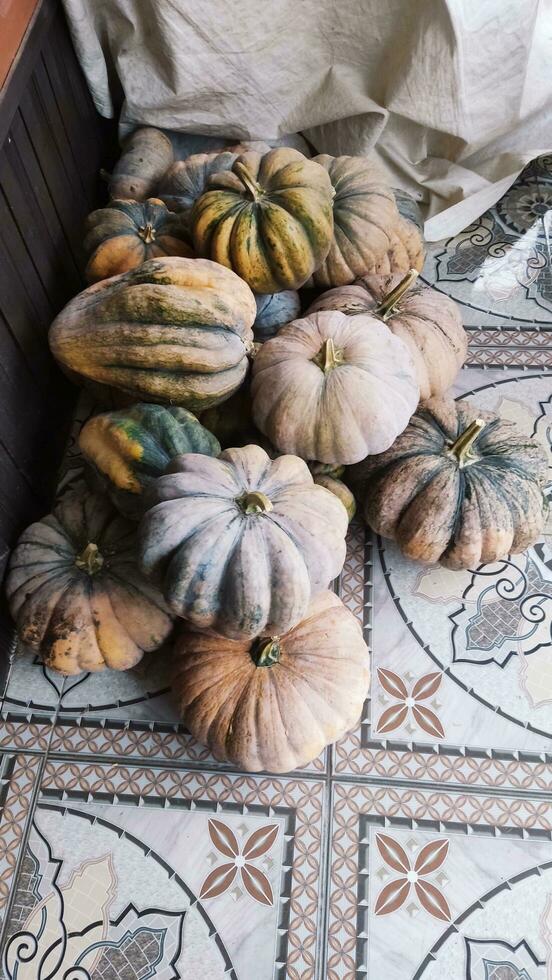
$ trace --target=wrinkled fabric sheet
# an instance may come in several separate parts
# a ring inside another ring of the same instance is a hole
[[[455,234],[478,217],[505,192],[528,161],[552,150],[552,0],[202,0],[64,0],[73,40],[99,112],[112,117],[121,106],[121,134],[140,124],[205,135],[269,140],[302,131],[319,153],[366,154],[373,149],[394,184],[414,194],[426,208],[425,236],[432,241]]]

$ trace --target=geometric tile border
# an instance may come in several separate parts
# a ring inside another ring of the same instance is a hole
[[[3,913],[9,898],[19,854],[21,841],[26,829],[27,819],[33,798],[34,790],[43,761],[39,756],[33,756],[20,754],[14,757],[4,756],[1,763],[0,781],[1,789],[0,830],[0,917],[4,918]]]

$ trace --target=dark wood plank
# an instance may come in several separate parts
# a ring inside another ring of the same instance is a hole
[[[2,145],[10,127],[13,116],[18,107],[22,94],[31,75],[37,58],[38,58],[55,15],[58,10],[58,0],[39,0],[34,13],[3,86],[0,90],[0,145]]]

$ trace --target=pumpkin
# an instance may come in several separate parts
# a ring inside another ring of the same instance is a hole
[[[184,408],[146,403],[134,405],[130,409],[105,413],[92,417],[83,427],[79,436],[79,448],[103,490],[107,490],[119,512],[132,519],[139,519],[146,507],[145,499],[156,478],[162,475],[173,458],[187,452],[202,453],[214,456],[220,454],[220,446],[216,438],[202,426],[195,416]]]
[[[321,311],[338,310],[349,315],[371,314],[370,323],[377,317],[407,346],[414,363],[422,401],[445,392],[453,383],[467,356],[468,338],[463,326],[459,307],[451,298],[433,288],[420,284],[412,285],[418,275],[415,269],[405,277],[397,275],[383,277],[365,276],[351,285],[336,288],[321,295],[308,309],[307,314]]]
[[[427,563],[439,562],[450,569],[474,568],[483,562],[492,562],[526,549],[540,535],[544,522],[544,501],[542,488],[546,479],[547,463],[543,450],[512,423],[488,412],[482,412],[467,401],[435,397],[422,405],[407,428],[386,453],[369,458],[348,470],[348,478],[356,489],[368,525],[385,537],[393,538],[406,556]]]
[[[346,512],[339,500],[325,489],[315,485],[305,462],[288,455],[272,460],[259,445],[225,450],[218,459],[189,453],[173,460],[165,476],[158,478],[152,493],[153,507],[145,515],[140,526],[142,569],[160,581],[171,610],[202,628],[211,628],[230,638],[252,637],[264,631],[279,634],[293,627],[305,613],[311,594],[324,589],[341,570],[345,556]]]
[[[257,294],[255,297],[257,309],[257,315],[253,327],[255,341],[262,343],[270,337],[275,335],[281,326],[297,318],[300,314],[301,306],[299,294],[293,290],[285,290],[279,293],[267,294]]]
[[[178,637],[175,648],[172,687],[185,725],[195,738],[209,746],[216,759],[247,771],[287,772],[305,765],[318,756],[325,746],[344,735],[359,719],[369,683],[369,654],[359,622],[334,593],[325,590],[313,598],[301,622],[283,636],[264,635],[256,639],[231,640],[186,624]]]
[[[335,192],[333,203],[334,229],[333,240],[326,258],[314,272],[313,280],[315,287],[324,288],[352,283],[359,276],[378,271],[378,267],[393,246],[400,216],[395,201],[394,195],[378,165],[366,158],[346,156],[334,157],[322,153],[313,159],[327,171]]]
[[[76,376],[119,389],[134,399],[172,403],[200,411],[227,398],[239,387],[247,372],[247,354],[253,343],[252,325],[256,311],[254,297],[246,284],[230,271],[210,261],[169,257],[150,260],[135,270],[93,285],[70,301],[52,324],[49,338],[52,352],[61,365]]]
[[[114,169],[109,182],[109,194],[112,199],[130,199],[142,202],[152,194],[156,185],[173,161],[173,151],[170,138],[158,129],[147,127],[140,127],[131,134],[124,143],[122,154]]]
[[[399,215],[397,226],[391,235],[391,245],[387,253],[374,270],[376,274],[404,273],[413,268],[420,272],[423,267],[425,259],[425,251],[422,237],[415,224]]]
[[[336,495],[346,509],[349,521],[350,522],[356,514],[356,503],[354,495],[341,478],[344,473],[345,467],[342,466],[336,467],[329,464],[323,464],[315,461],[308,464],[316,484],[325,488]]]
[[[389,447],[407,424],[418,403],[419,389],[407,347],[377,319],[366,315],[351,317],[335,311],[315,313],[281,328],[277,336],[266,341],[260,348],[253,363],[252,397],[254,422],[276,448],[312,460],[340,465],[357,462],[368,454],[380,452]]]
[[[137,267],[150,258],[166,255],[194,257],[186,227],[176,215],[168,211],[162,201],[151,197],[146,202],[126,201],[113,201],[109,207],[96,210],[89,215],[85,224],[84,250],[88,260],[85,272],[87,282],[91,283],[123,273]]]
[[[279,148],[262,155],[252,151],[240,155],[228,172],[214,174],[210,179],[210,189],[195,202],[191,217],[194,245],[198,255],[209,257],[232,269],[258,293],[271,293],[300,287],[325,258],[331,243],[333,228],[331,183],[324,168],[304,157],[299,151],[288,148]]]
[[[239,154],[231,150],[221,150],[217,152],[193,154],[186,159],[174,162],[167,170],[158,186],[157,193],[167,206],[176,212],[189,213],[196,201],[207,189],[210,176],[218,172],[231,169]]]
[[[144,652],[154,650],[164,642],[172,627],[171,617],[160,594],[155,587],[145,580],[136,563],[136,527],[123,519],[106,498],[86,493],[82,487],[65,493],[52,513],[23,532],[11,557],[6,587],[9,604],[21,641],[40,653],[46,665],[66,675],[109,668],[121,671],[133,667],[142,657]]]

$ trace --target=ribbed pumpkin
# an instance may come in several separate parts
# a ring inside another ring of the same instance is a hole
[[[211,261],[170,257],[150,260],[131,272],[93,285],[69,302],[53,323],[49,338],[52,352],[61,365],[77,376],[117,388],[136,399],[177,404],[198,411],[224,400],[238,388],[247,373],[247,354],[253,343],[252,325],[256,312],[254,297],[246,284],[230,271]]]
[[[125,141],[122,153],[114,169],[109,182],[109,192],[112,199],[128,199],[142,201],[151,196],[156,185],[173,161],[174,156],[171,141],[161,130],[148,127],[139,127]]]
[[[337,311],[316,313],[283,327],[276,336],[261,346],[254,360],[252,390],[254,423],[281,452],[292,452],[306,459],[339,465],[357,462],[370,453],[380,452],[389,447],[408,422],[418,403],[419,390],[408,349],[381,322],[370,316],[349,317]]]
[[[191,215],[194,244],[197,254],[209,257],[232,269],[258,293],[272,293],[287,289],[296,289],[304,283],[325,258],[331,243],[333,230],[331,183],[325,169],[291,148],[279,148],[262,155],[251,151],[240,156],[230,171],[214,174],[210,179],[210,189],[197,200]]]
[[[131,519],[139,519],[146,508],[145,497],[157,478],[162,475],[173,458],[188,452],[217,456],[221,452],[218,440],[203,426],[193,414],[181,407],[165,406],[146,403],[135,405],[128,409],[101,414],[89,419],[79,434],[79,446],[85,459],[90,465],[101,487],[108,492],[118,510]]]
[[[285,290],[279,293],[267,294],[257,294],[255,298],[257,307],[257,315],[253,327],[254,336],[256,341],[262,343],[270,337],[275,336],[280,327],[297,318],[301,309],[301,301],[298,293],[293,290]]]
[[[176,161],[169,167],[159,183],[157,192],[159,196],[172,211],[179,212],[190,212],[197,199],[208,189],[208,181],[212,174],[231,169],[239,154],[232,150],[222,150],[218,152],[193,154],[186,159]]]
[[[211,628],[230,638],[252,637],[264,631],[279,635],[294,626],[305,613],[312,593],[325,589],[340,571],[345,558],[346,510],[333,494],[314,484],[306,463],[289,455],[272,460],[262,448],[253,445],[224,451],[218,459],[191,454],[178,457],[155,485],[152,496],[156,503],[141,522],[142,567],[146,573],[158,577],[171,610],[202,628]]]
[[[404,276],[365,276],[351,285],[336,288],[321,295],[310,307],[307,314],[330,310],[338,310],[349,315],[370,314],[370,324],[376,317],[384,321],[390,330],[406,344],[414,363],[422,401],[445,392],[453,383],[467,356],[468,338],[463,326],[459,307],[450,297],[422,284],[413,284],[417,274],[416,269]]]
[[[21,641],[39,652],[46,665],[68,675],[105,669],[125,670],[135,665],[145,653],[159,647],[171,631],[172,621],[162,597],[155,587],[145,580],[136,563],[136,528],[119,515],[106,498],[86,493],[84,487],[65,493],[54,512],[25,530],[12,554],[6,585],[9,604]]]
[[[87,257],[85,274],[88,282],[93,283],[131,270],[151,258],[170,255],[194,257],[187,228],[175,213],[169,212],[161,200],[150,198],[146,202],[126,201],[113,201],[108,207],[96,210],[89,215],[85,224],[84,251]]]
[[[359,720],[369,683],[369,655],[358,621],[334,593],[325,591],[312,598],[304,619],[291,631],[277,637],[267,636],[252,640],[232,641],[212,633],[185,626],[176,642],[173,681],[173,690],[186,727],[201,742],[207,744],[217,759],[247,771],[285,772],[307,764],[319,755],[325,746],[344,735]]]
[[[308,464],[316,484],[325,488],[336,495],[346,509],[349,520],[350,522],[356,514],[356,503],[354,495],[341,478],[346,468],[342,466],[334,466],[314,461]]]
[[[422,236],[414,223],[400,216],[396,227],[391,236],[391,247],[374,271],[378,274],[404,273],[413,268],[420,272],[423,267],[425,259],[425,250]]]
[[[447,398],[433,398],[420,407],[410,424],[387,452],[367,459],[348,471],[348,477],[357,492],[366,520],[375,531],[396,541],[402,552],[410,558],[429,563],[439,562],[450,569],[476,568],[481,562],[491,562],[522,551],[538,538],[544,523],[543,486],[546,478],[547,460],[540,446],[530,440],[511,423],[462,400],[456,402]]]

